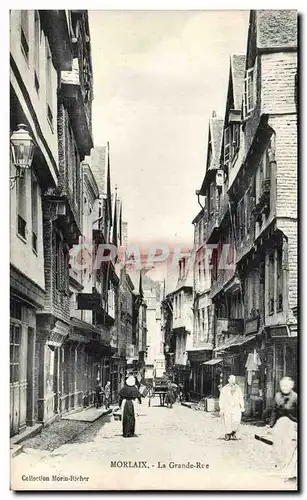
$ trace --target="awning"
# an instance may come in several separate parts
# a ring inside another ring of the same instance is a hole
[[[132,363],[138,361],[138,357],[131,357],[133,358],[129,358],[126,360],[126,364],[129,365],[134,364]]]
[[[252,340],[257,336],[255,335],[246,336],[244,335],[236,335],[223,344],[214,349],[215,352],[228,349],[232,347],[240,346]]]
[[[206,343],[208,344],[204,344],[203,346],[191,348],[186,350],[186,352],[191,353],[195,352],[208,351],[212,350],[212,344],[210,343]]]
[[[223,360],[220,358],[214,358],[216,359],[212,359],[203,363],[205,365],[213,365],[221,363]]]

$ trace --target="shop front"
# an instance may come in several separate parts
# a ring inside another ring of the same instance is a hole
[[[63,380],[62,368],[63,366],[63,344],[69,333],[69,325],[59,320],[56,320],[52,315],[40,314],[38,317],[38,323],[36,349],[36,355],[35,386],[37,402],[37,410],[36,417],[38,421],[45,424],[50,422],[59,414],[63,412],[62,398]]]
[[[265,358],[264,339],[260,335],[252,334],[250,335],[233,335],[226,342],[215,349],[216,356],[223,361],[216,365],[215,378],[215,384],[219,384],[218,389],[227,384],[229,376],[232,374],[236,376],[236,381],[241,388],[243,393],[245,404],[245,417],[251,417],[261,416],[264,408],[264,392]]]
[[[266,329],[266,368],[265,391],[265,406],[269,408],[272,406],[276,392],[279,392],[279,383],[282,377],[287,376],[291,377],[294,381],[296,387],[297,381],[297,364],[298,360],[297,353],[297,341],[296,332],[289,325],[278,325]]]
[[[189,385],[189,396],[190,400],[198,401],[203,398],[212,395],[212,371],[210,366],[203,364],[207,361],[212,358],[212,348],[195,348],[188,351],[188,360],[190,365],[188,378],[189,382],[188,387]]]

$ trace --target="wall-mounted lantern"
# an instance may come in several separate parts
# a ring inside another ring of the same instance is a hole
[[[23,124],[19,124],[16,131],[13,132],[10,139],[10,143],[13,162],[16,169],[16,175],[10,178],[10,183],[11,189],[13,188],[17,179],[23,176],[25,170],[31,167],[34,155],[35,147],[35,143],[28,130],[27,126]]]

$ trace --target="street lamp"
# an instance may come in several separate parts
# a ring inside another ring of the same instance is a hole
[[[26,125],[22,124],[19,124],[16,131],[13,132],[10,139],[10,143],[13,162],[16,169],[16,175],[11,177],[10,178],[11,189],[13,188],[17,179],[23,176],[25,170],[31,167],[33,159],[35,147],[35,143],[30,134]]]

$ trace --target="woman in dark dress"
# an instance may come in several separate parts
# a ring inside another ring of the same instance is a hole
[[[123,433],[123,437],[133,437],[135,434],[135,421],[136,421],[134,401],[136,398],[141,405],[141,395],[135,385],[135,380],[133,376],[129,376],[126,381],[126,385],[120,390],[119,395],[119,404],[122,409],[122,419]]]
[[[165,400],[166,403],[168,408],[173,408],[173,406],[175,399],[174,394],[174,390],[172,382],[171,383],[170,379],[167,385],[167,388]]]

